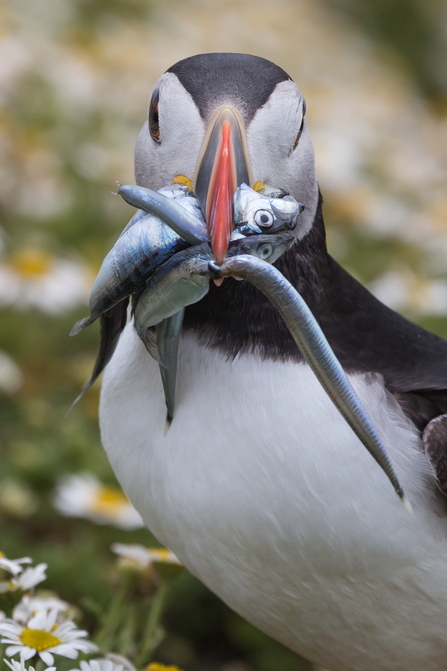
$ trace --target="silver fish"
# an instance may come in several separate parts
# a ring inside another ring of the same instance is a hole
[[[154,274],[140,298],[135,309],[135,327],[147,350],[159,362],[167,408],[166,428],[169,428],[174,412],[177,365],[178,347],[183,319],[184,307],[200,300],[209,291],[209,279],[195,274],[199,266],[207,268],[209,261],[213,258],[211,248],[207,243],[189,248],[171,258]],[[295,241],[292,235],[284,233],[272,236],[259,236],[231,241],[228,252],[230,256],[236,254],[253,255],[272,264]],[[156,340],[157,348],[154,353],[153,326],[156,326]]]
[[[143,187],[120,185],[119,192],[130,204],[147,209],[151,214],[142,209],[136,212],[123,231],[112,249],[104,260],[93,286],[90,298],[90,315],[76,323],[69,335],[76,335],[100,316],[100,345],[92,376],[85,384],[75,404],[101,373],[112,356],[125,323],[127,302],[119,307],[120,303],[143,289],[150,275],[170,257],[191,244],[208,239],[208,232],[197,200],[187,186],[174,184],[154,192]],[[236,211],[240,218],[233,239],[241,238],[242,234],[249,235],[262,233],[262,229],[256,225],[256,218],[269,215],[273,222],[264,228],[270,233],[293,228],[302,206],[293,199],[283,190],[265,186],[264,190],[269,196],[263,195],[251,189],[244,184],[237,189],[235,196]],[[146,347],[155,359],[160,356],[156,333],[148,329],[146,336]],[[259,210],[259,203],[265,208]]]
[[[128,299],[130,294],[137,293],[143,289],[149,276],[161,264],[175,253],[187,247],[189,243],[183,239],[161,220],[139,209],[134,215],[121,234],[117,242],[104,260],[93,286],[90,298],[90,315],[76,323],[69,335],[75,335],[95,321],[99,316],[100,328],[100,345],[92,374],[73,403],[70,409],[77,403],[100,375],[111,358],[126,323]],[[183,209],[198,220],[201,216],[201,211],[197,201],[187,187],[182,185],[171,185],[160,190],[165,198],[171,198],[180,202]],[[159,351],[154,342],[153,356]]]
[[[158,190],[157,193],[174,200],[178,200],[183,208],[191,215],[197,217],[203,224],[204,222],[202,212],[199,204],[193,193],[186,185],[180,184],[172,184]],[[138,209],[132,218],[123,230],[121,234],[122,235],[135,223],[140,219],[148,215],[148,212],[143,209]],[[123,195],[126,191],[127,187],[120,186],[123,190]],[[134,198],[136,192],[132,192]]]
[[[304,210],[304,206],[283,190],[265,185],[262,192],[255,191],[245,184],[241,184],[234,195],[234,230],[243,235],[250,235],[264,233],[274,233],[285,230],[294,230],[299,214]]]
[[[411,505],[406,497],[395,473],[385,447],[321,329],[304,300],[296,290],[278,270],[260,259],[253,256],[240,255],[225,260],[221,267],[213,261],[208,262],[208,271],[204,271],[203,264],[196,264],[195,272],[201,272],[209,278],[232,276],[238,276],[249,281],[264,293],[281,315],[300,350],[326,392],[346,421],[386,474],[407,510],[411,513]]]
[[[135,185],[120,185],[118,192],[128,203],[159,218],[181,237],[193,245],[200,244],[205,241],[209,241],[209,236],[207,228],[199,209],[199,214],[193,214],[189,208],[184,208],[181,203],[177,199],[169,197],[160,191],[157,192],[147,188]]]
[[[233,200],[234,212],[234,228],[232,239],[237,239],[241,234],[245,236],[264,233],[275,233],[295,228],[299,214],[304,210],[304,205],[295,200],[287,191],[264,184],[262,192],[255,191],[244,183],[236,189]],[[209,240],[208,232],[202,218],[197,212],[198,204],[190,191],[191,206],[184,218],[184,224],[175,216],[178,212],[177,202],[172,200],[172,187],[166,187],[156,192],[146,188],[132,185],[120,185],[118,193],[129,203],[134,206],[160,217],[182,237],[194,244]],[[170,194],[170,200],[169,204],[160,199],[160,195],[165,197]],[[195,217],[201,219],[200,227],[195,221]]]
[[[172,255],[187,247],[190,243],[175,232],[157,216],[140,212],[139,210],[132,218],[103,262],[94,283],[89,300],[90,316],[75,323],[70,335],[76,335],[84,328],[90,325],[99,317],[126,297],[143,289],[149,276]],[[188,223],[193,217],[195,226],[200,224],[206,232],[205,221],[199,219],[200,211],[196,199],[191,197],[188,188],[180,185],[173,185],[160,191],[171,194],[169,198],[165,195],[160,196],[162,205],[171,202],[170,198],[175,200],[176,210],[172,215],[184,231],[188,231]],[[141,187],[131,187],[137,189]]]

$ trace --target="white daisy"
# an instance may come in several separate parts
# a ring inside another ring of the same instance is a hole
[[[11,560],[6,557],[3,552],[0,552],[0,568],[4,569],[13,574],[16,575],[22,572],[23,568],[21,564],[28,564],[32,563],[32,559],[28,557],[24,557],[19,559]]]
[[[14,586],[15,584],[15,589],[20,589],[23,591],[27,591],[46,579],[46,574],[45,572],[48,566],[46,563],[41,563],[34,567],[30,567],[26,569],[18,576],[11,581]]]
[[[106,660],[109,660],[113,662],[117,665],[122,665],[124,670],[125,671],[136,671],[135,666],[124,656],[117,653],[108,653],[106,656]]]
[[[95,476],[89,473],[82,473],[75,475],[68,475],[62,478],[57,487],[53,502],[56,508],[64,515],[86,518],[100,524],[110,524],[123,529],[132,529],[144,527],[144,522],[123,492],[117,487],[103,485]]]
[[[13,394],[19,390],[23,383],[23,375],[21,369],[11,356],[4,351],[0,350],[0,389],[6,393]]]
[[[6,655],[11,657],[19,653],[21,658],[26,661],[38,654],[44,663],[48,665],[53,665],[54,661],[53,653],[72,659],[76,659],[79,652],[90,653],[98,649],[96,645],[84,638],[89,634],[85,631],[79,630],[71,620],[66,620],[58,625],[57,621],[58,611],[54,609],[50,611],[40,611],[23,626],[10,618],[0,623],[0,632],[3,636],[1,643],[7,644]]]
[[[27,483],[12,476],[7,476],[2,479],[0,489],[0,509],[11,516],[18,518],[26,518],[36,511],[39,501],[38,497]],[[1,372],[2,364],[2,356],[0,351],[0,391],[2,388]]]
[[[70,671],[137,671],[130,661],[118,654],[111,654],[104,658],[87,661],[81,661],[79,667]]]
[[[4,659],[5,664],[13,671],[35,671],[34,667],[30,666],[25,668],[25,662],[22,658],[20,661],[13,660],[7,661],[9,660]],[[50,666],[52,667],[48,667],[43,671],[56,671],[56,666]]]
[[[16,622],[23,624],[27,623],[29,619],[41,611],[57,610],[59,614],[67,611],[71,607],[68,603],[58,598],[52,596],[44,597],[40,596],[36,597],[32,597],[25,595],[19,603],[15,607],[11,618]]]
[[[48,565],[45,563],[41,563],[34,567],[29,567],[24,570],[20,567],[22,573],[17,573],[7,580],[0,581],[0,594],[20,590],[24,592],[28,591],[47,578],[45,571]],[[28,558],[23,558],[20,560],[15,560],[14,570],[17,569],[18,562],[26,563],[25,562],[32,561]],[[11,561],[4,558],[5,566],[11,566]]]
[[[173,552],[166,548],[147,548],[138,544],[130,544],[114,543],[111,547],[112,551],[122,557],[135,563],[137,567],[142,570],[153,564],[161,563],[182,566],[181,562]]]
[[[0,262],[0,305],[11,305],[15,307],[25,309],[34,307],[51,314],[59,314],[87,301],[92,276],[89,270],[80,264],[70,260],[58,258],[43,250],[22,248],[16,252]]]

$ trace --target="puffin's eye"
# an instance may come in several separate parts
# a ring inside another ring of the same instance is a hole
[[[302,111],[302,118],[300,127],[296,138],[293,147],[293,149],[295,149],[299,142],[301,135],[303,131],[305,119],[306,111],[306,105],[305,100],[303,100]]]
[[[269,210],[261,210],[256,211],[254,218],[254,222],[260,227],[267,228],[273,225],[274,219],[273,215]]]
[[[150,103],[149,108],[149,113],[148,122],[150,134],[155,142],[160,143],[160,138],[159,115],[158,110],[159,94],[159,90],[157,87],[153,92]]]
[[[273,248],[271,244],[267,243],[266,243],[264,244],[263,244],[260,250],[260,254],[259,255],[261,259],[265,260],[269,258],[272,254],[273,252]]]

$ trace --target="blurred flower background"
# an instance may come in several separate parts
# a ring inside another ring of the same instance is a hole
[[[0,457],[0,548],[9,557],[32,556],[34,561],[47,563],[47,586],[65,600],[85,609],[80,626],[90,629],[97,609],[109,602],[114,560],[111,543],[152,545],[156,543],[120,491],[100,445],[97,423],[98,386],[64,419],[65,412],[92,370],[98,337],[95,326],[73,340],[67,336],[75,321],[85,315],[89,288],[101,262],[133,211],[113,193],[116,180],[133,183],[133,143],[146,114],[148,94],[157,77],[174,62],[191,54],[209,51],[241,51],[261,55],[278,63],[295,79],[306,97],[310,130],[314,141],[331,253],[385,303],[447,338],[447,5],[441,0],[245,0],[162,0],[0,0]],[[306,671],[312,666],[264,636],[227,609],[185,570],[172,584],[163,621],[168,635],[157,651],[157,659],[193,671]]]

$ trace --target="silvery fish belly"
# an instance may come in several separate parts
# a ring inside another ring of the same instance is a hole
[[[129,295],[138,291],[143,288],[148,278],[156,269],[160,265],[175,253],[187,247],[188,243],[183,240],[159,219],[151,215],[147,215],[138,220],[120,237],[115,245],[106,257],[103,263],[93,286],[90,299],[90,305],[92,316],[98,316]]]
[[[234,232],[247,236],[262,233],[276,233],[287,230],[293,230],[296,226],[299,214],[303,211],[304,206],[283,190],[265,184],[261,191],[255,191],[245,184],[241,184],[234,195]]]

